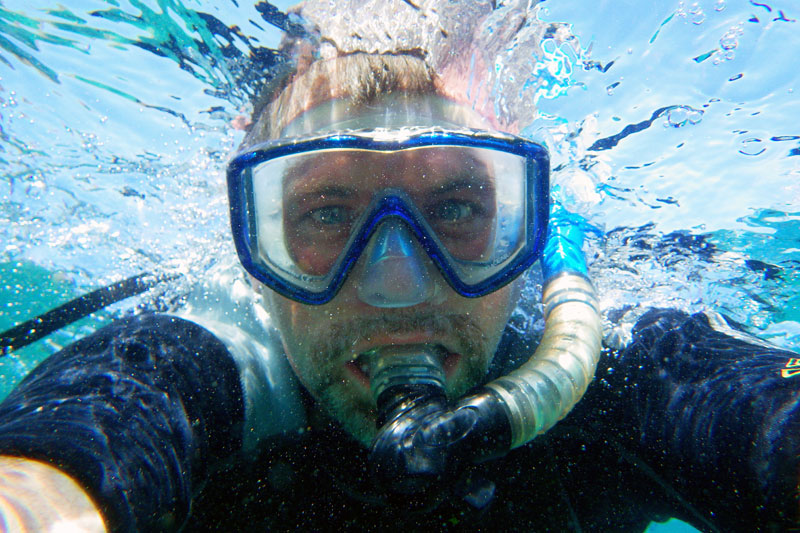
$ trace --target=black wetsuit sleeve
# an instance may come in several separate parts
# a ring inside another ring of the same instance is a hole
[[[189,513],[191,498],[210,465],[240,449],[243,404],[238,372],[224,345],[209,332],[190,322],[168,316],[148,315],[119,321],[51,356],[22,381],[0,406],[0,453],[44,460],[79,479],[100,506],[111,531],[163,531],[179,528]]]
[[[674,311],[655,310],[647,313],[633,329],[633,342],[608,363],[613,375],[603,369],[600,376],[618,396],[617,409],[632,427],[630,448],[635,449],[666,486],[674,487],[673,513],[704,530],[737,531],[782,530],[798,525],[798,456],[800,449],[800,356],[762,343],[730,329],[732,324],[714,327],[705,314],[688,315]]]

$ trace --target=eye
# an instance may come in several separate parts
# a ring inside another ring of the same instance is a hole
[[[470,202],[453,199],[449,199],[438,203],[432,206],[431,213],[432,218],[444,222],[453,223],[463,221],[472,218],[478,214],[479,208],[474,203]]]
[[[332,225],[341,224],[349,222],[349,214],[347,209],[342,206],[324,206],[312,210],[305,215],[310,221],[320,225]]]

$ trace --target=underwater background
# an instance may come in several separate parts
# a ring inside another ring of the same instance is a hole
[[[800,352],[800,105],[797,97],[800,5],[784,0],[632,1],[547,0],[500,2],[476,38],[497,44],[491,64],[495,105],[513,108],[524,134],[547,144],[552,154],[554,195],[583,221],[590,237],[586,250],[608,325],[621,313],[653,306],[717,310],[733,318],[756,336]],[[140,274],[151,275],[152,289],[99,311],[21,349],[5,350],[0,358],[0,399],[43,358],[116,317],[143,309],[165,309],[210,268],[235,253],[228,232],[225,165],[244,134],[231,125],[251,111],[250,98],[283,60],[276,50],[283,35],[298,31],[300,21],[284,13],[294,2],[134,0],[0,0],[0,331],[6,330],[85,293]],[[375,0],[329,1],[332,26],[375,6]],[[537,282],[531,275],[517,319],[536,321]],[[445,25],[444,12],[459,4],[445,1],[405,3]],[[650,531],[695,531],[673,520]]]

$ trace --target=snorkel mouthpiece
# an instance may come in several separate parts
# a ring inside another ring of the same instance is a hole
[[[442,366],[445,354],[441,347],[428,345],[384,347],[368,353],[373,393],[378,409],[377,421],[378,433],[371,447],[370,460],[373,470],[383,489],[408,497],[406,503],[412,506],[425,505],[438,486],[454,480],[459,471],[459,466],[464,460],[481,461],[506,452],[511,446],[512,431],[507,414],[495,396],[473,396],[455,406],[448,405],[445,393],[445,374]]]
[[[417,345],[397,345],[381,347],[364,354],[369,365],[372,394],[378,409],[377,425],[380,429],[394,412],[417,399],[428,398],[444,398],[445,378],[443,363],[445,355],[442,347],[425,344]]]

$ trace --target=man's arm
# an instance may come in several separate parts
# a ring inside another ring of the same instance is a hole
[[[670,310],[654,310],[643,316],[634,329],[632,343],[618,354],[616,361],[608,361],[611,372],[605,370],[598,376],[617,397],[613,416],[629,421],[631,440],[625,447],[634,450],[662,481],[675,489],[670,498],[680,495],[672,504],[683,518],[702,528],[714,525],[722,530],[752,530],[756,526],[783,530],[798,520],[798,483],[800,439],[800,360],[798,355],[769,345],[738,330],[718,315],[695,314],[691,316]]]
[[[48,464],[75,479],[100,508],[109,530],[135,531],[171,530],[180,527],[188,514],[191,496],[210,465],[240,449],[243,405],[238,371],[223,344],[207,331],[190,322],[171,317],[152,315],[122,320],[74,344],[47,359],[22,382],[0,406],[0,454],[28,458]]]

